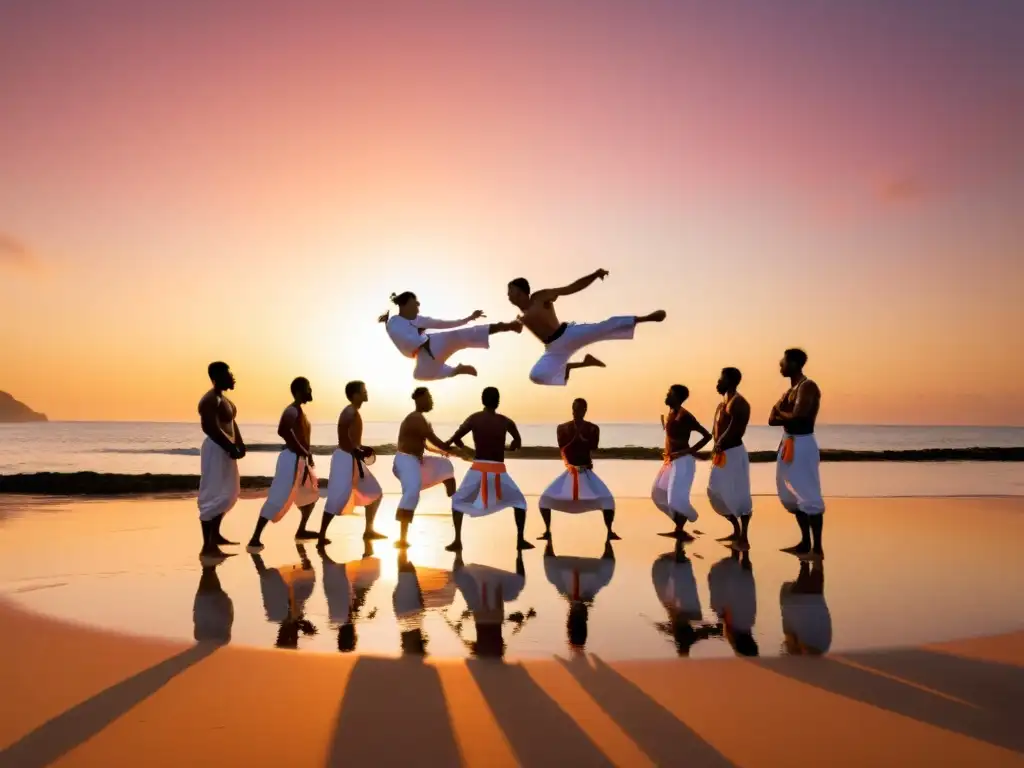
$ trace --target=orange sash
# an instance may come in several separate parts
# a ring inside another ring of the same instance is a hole
[[[727,458],[724,452],[716,452],[713,456],[712,463],[714,467],[720,468],[724,468],[727,463]]]
[[[579,501],[579,475],[580,467],[570,464],[567,459],[565,448],[561,449],[561,455],[565,466],[572,478],[573,488],[573,501]]]
[[[506,469],[503,463],[499,464],[480,462],[475,462],[471,465],[471,469],[480,472],[482,476],[481,486],[482,500],[484,508],[489,507],[488,494],[488,475],[493,474],[495,478],[495,491],[497,500],[502,500],[502,493],[500,476],[506,473]]]
[[[663,465],[668,466],[675,460],[688,454],[688,450],[686,451],[680,451],[672,453],[665,454],[664,458]]]
[[[783,439],[781,450],[781,459],[784,463],[789,464],[793,462],[795,454],[795,442],[794,437],[788,436]]]

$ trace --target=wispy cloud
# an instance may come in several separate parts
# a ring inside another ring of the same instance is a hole
[[[10,234],[0,232],[0,269],[8,269],[28,273],[37,273],[41,271],[42,263],[34,252],[24,243]]]

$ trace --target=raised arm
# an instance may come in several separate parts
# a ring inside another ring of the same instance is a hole
[[[484,316],[483,310],[476,310],[469,316],[458,320],[448,321],[436,319],[420,315],[417,316],[412,322],[417,328],[425,330],[442,330],[455,328],[459,327]]]
[[[532,296],[533,301],[543,303],[551,302],[561,296],[568,296],[579,292],[587,288],[597,279],[602,279],[609,274],[607,270],[599,269],[594,272],[577,280],[570,284],[559,288],[547,289],[542,289],[535,292]]]
[[[521,437],[517,427],[514,421],[506,417],[506,429],[511,438],[511,442],[508,448],[509,451],[516,451],[520,449],[522,445]]]
[[[238,457],[239,450],[221,427],[218,418],[218,398],[207,396],[200,401],[199,410],[203,432],[220,447],[234,458]]]

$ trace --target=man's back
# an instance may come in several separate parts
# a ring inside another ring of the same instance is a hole
[[[591,422],[583,421],[578,424],[574,420],[558,426],[557,431],[558,444],[562,451],[565,461],[572,466],[579,466],[588,467],[592,465],[591,451],[598,447],[599,433],[599,427]]]
[[[473,437],[476,458],[480,460],[504,462],[505,437],[509,430],[510,419],[494,411],[485,409],[470,416],[467,422]]]

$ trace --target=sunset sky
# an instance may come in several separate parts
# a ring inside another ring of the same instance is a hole
[[[759,422],[784,387],[776,364],[785,346],[803,345],[824,395],[821,420],[831,423],[1024,424],[1024,2],[990,1],[737,2],[431,2],[66,0],[0,3],[0,388],[56,419],[193,420],[211,359],[228,360],[240,381],[234,396],[243,421],[273,421],[288,402],[288,381],[300,374],[313,380],[316,420],[335,418],[347,379],[364,378],[371,391],[367,419],[395,419],[411,409],[412,362],[399,356],[376,321],[392,291],[415,290],[429,316],[457,317],[482,308],[494,321],[513,318],[504,285],[521,274],[538,287],[559,285],[603,266],[610,278],[557,305],[563,319],[583,321],[666,308],[667,323],[639,328],[636,340],[593,348],[609,368],[576,374],[567,388],[537,387],[526,378],[542,347],[529,334],[496,336],[490,351],[461,354],[482,376],[432,384],[439,420],[461,418],[487,383],[502,389],[504,410],[524,423],[565,417],[572,397],[587,396],[596,421],[656,421],[668,384],[689,384],[695,413],[710,418],[719,368],[738,365]]]

